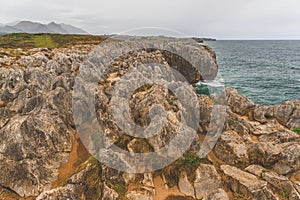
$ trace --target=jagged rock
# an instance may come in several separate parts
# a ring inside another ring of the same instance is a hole
[[[296,181],[295,183],[294,181],[294,185],[295,189],[299,192],[297,193],[300,193],[300,181]]]
[[[229,200],[229,198],[226,192],[222,189],[218,189],[211,192],[211,193],[203,198],[203,200]]]
[[[48,61],[48,59],[43,52],[39,52],[30,56],[25,56],[20,59],[19,62],[20,65],[25,67],[32,68],[41,67],[45,67],[45,66]]]
[[[280,196],[289,196],[289,199],[299,199],[299,192],[293,184],[287,177],[280,175],[275,172],[271,172],[270,170],[267,170],[261,166],[257,165],[249,165],[245,170],[265,180],[266,181],[275,188],[275,189]]]
[[[267,168],[272,166],[280,159],[282,151],[282,147],[279,145],[274,145],[273,143],[269,142],[257,142],[259,143],[254,143],[248,146],[248,155],[250,163],[262,165],[262,166],[267,167]]]
[[[280,174],[285,174],[298,171],[300,170],[300,146],[299,142],[289,142],[278,145],[282,148],[282,149],[280,158],[274,167],[275,170],[279,168],[279,166],[281,167],[278,173],[281,172]],[[283,169],[286,169],[285,172],[282,172]]]
[[[146,192],[149,196],[154,195],[155,195],[155,187],[153,182],[153,178],[151,173],[145,173],[144,176],[144,178],[142,182],[142,189],[146,191]]]
[[[265,168],[259,165],[252,165],[248,166],[246,169],[245,167],[245,171],[246,171],[257,176],[257,177],[261,177],[263,172],[265,171],[263,170],[267,170]]]
[[[138,184],[140,191],[128,191],[127,198],[151,200],[155,193],[152,173],[130,177],[123,173],[101,164],[86,163],[73,175],[65,180],[64,186],[51,189],[53,182],[58,178],[58,167],[68,159],[76,131],[73,119],[71,94],[75,81],[74,77],[79,73],[82,64],[93,46],[70,47],[63,49],[35,49],[23,52],[21,58],[4,57],[0,60],[0,76],[0,186],[23,197],[36,196],[40,199],[109,199],[123,198],[130,181],[139,179]],[[300,170],[300,135],[289,130],[300,126],[300,100],[285,102],[281,105],[270,106],[256,105],[234,89],[227,88],[227,114],[223,132],[214,150],[217,159],[209,159],[213,165],[199,164],[195,173],[195,183],[190,183],[186,174],[173,179],[179,179],[178,186],[182,192],[195,198],[212,199],[229,199],[220,182],[226,183],[228,190],[242,194],[246,199],[277,199],[269,187],[273,187],[277,196],[284,195],[279,187],[282,182],[285,190],[290,191],[290,199],[298,199],[299,181],[286,178],[277,174],[289,176]],[[144,66],[149,62],[162,67],[152,66],[154,71],[167,73],[166,79],[179,78],[178,74],[168,71],[170,67],[180,72],[188,82],[187,87],[194,91],[188,83],[195,83],[201,80],[213,79],[216,75],[218,67],[214,53],[208,47],[187,45],[171,46],[170,51],[151,49],[130,52],[117,58],[105,72],[106,77],[102,78],[96,77],[99,84],[95,95],[97,116],[105,129],[105,145],[117,144],[131,152],[147,152],[158,150],[168,144],[176,135],[181,119],[182,103],[193,105],[198,101],[200,108],[199,138],[207,133],[214,102],[207,95],[197,95],[195,103],[189,99],[180,103],[181,98],[158,84],[139,88],[131,95],[129,104],[131,111],[130,119],[142,126],[150,125],[149,108],[155,104],[160,104],[166,111],[166,125],[155,137],[144,139],[127,136],[115,122],[111,112],[111,101],[114,96],[114,89],[119,80],[131,70]],[[224,163],[241,167],[246,167],[245,172],[235,167],[226,165],[221,166],[222,176],[219,176],[216,170]],[[86,113],[86,108],[83,101],[72,105],[81,109],[78,113]],[[83,115],[77,122],[77,128],[84,124],[85,120]],[[197,138],[190,148],[194,151],[199,146]],[[175,87],[186,95],[188,95],[186,87]],[[97,151],[94,143],[88,144],[89,149]],[[126,84],[120,87],[122,92],[127,90]],[[191,63],[185,62],[185,58],[192,58]],[[158,115],[157,126],[163,117]],[[183,52],[182,56],[175,55],[174,52]],[[271,173],[267,168],[276,171]],[[121,106],[125,102],[118,101]],[[158,171],[158,175],[165,176]],[[262,176],[266,181],[260,180]],[[187,138],[182,138],[182,142]]]
[[[271,142],[275,144],[279,144],[283,143],[292,142],[300,141],[300,135],[292,131],[287,130],[282,127],[280,128],[277,129],[279,130],[273,131],[267,135],[263,135],[259,137],[259,141],[264,142]]]
[[[272,106],[256,105],[253,113],[253,116],[255,120],[261,123],[264,123],[268,121],[268,119],[272,118],[274,115],[274,110]]]
[[[243,171],[235,167],[227,165],[223,165],[222,164],[221,169],[225,175],[227,177],[225,181],[226,181],[228,187],[235,192],[242,195],[245,198],[250,198],[266,200],[277,200],[278,198],[274,195],[272,191],[267,188],[267,182],[265,181],[259,180],[257,177],[253,175]]]
[[[227,104],[231,109],[234,112],[240,115],[247,115],[250,110],[254,110],[255,104],[250,100],[243,95],[239,93],[238,92],[236,89],[230,88],[228,88],[224,91],[226,92],[227,100]]]
[[[80,198],[75,191],[74,187],[70,186],[66,186],[68,187],[58,187],[58,188],[47,191],[44,192],[39,195],[36,199],[37,200],[67,200],[80,199]]]
[[[39,195],[40,199],[47,197],[46,199],[52,200],[53,199],[60,199],[60,193],[66,192],[64,196],[68,195],[77,198],[70,198],[73,199],[99,199],[102,197],[108,199],[115,199],[119,196],[114,190],[107,186],[101,178],[101,164],[93,159],[95,158],[91,158],[81,165],[79,169],[65,181],[65,185],[52,190],[46,191]]]
[[[14,60],[12,57],[9,57],[5,55],[4,57],[0,58],[0,65],[8,66],[12,65],[12,64]]]
[[[211,119],[212,105],[212,101],[208,96],[204,95],[198,95],[198,101],[200,105],[200,115],[201,119],[199,123],[200,127],[200,132],[205,133],[209,130],[209,126]]]
[[[277,191],[281,191],[279,193],[283,194],[281,195],[283,196],[287,194],[289,195],[289,199],[299,200],[300,199],[300,195],[294,187],[291,181],[286,177],[278,174],[274,172],[266,172],[262,174],[262,178],[272,185]]]
[[[39,193],[41,188],[47,189],[55,179],[54,175],[61,162],[65,162],[71,149],[71,143],[74,133],[66,127],[62,121],[58,118],[46,117],[42,115],[34,117],[26,116],[21,117],[17,116],[12,117],[8,123],[0,131],[1,161],[2,165],[0,165],[0,184],[12,189],[21,196],[37,196]],[[52,122],[56,119],[56,123]],[[50,165],[52,167],[45,167]],[[10,177],[9,179],[5,177]]]
[[[274,116],[279,122],[283,124],[287,124],[287,123],[291,117],[291,116],[293,113],[294,109],[294,105],[291,103],[287,102],[283,103],[285,104],[279,105],[274,106]]]
[[[289,128],[295,128],[300,126],[300,104],[299,100],[293,100],[295,101],[290,101],[284,102],[280,105],[271,106],[257,105],[256,106],[254,110],[254,114],[253,115],[255,120],[260,121],[258,122],[264,123],[273,118],[283,125],[288,127]]]
[[[256,136],[267,135],[268,135],[275,131],[280,130],[281,127],[282,129],[283,130],[285,129],[278,124],[279,123],[273,122],[275,123],[271,122],[262,124],[258,122],[248,122],[250,126],[250,133]]]
[[[298,100],[293,100],[295,101],[291,101],[294,106],[294,108],[293,112],[286,125],[288,127],[292,129],[295,128],[300,127],[300,101]]]
[[[12,112],[8,109],[4,107],[2,108],[0,108],[0,130],[5,124],[6,126],[6,124],[10,119],[12,115]]]
[[[51,83],[53,79],[57,77],[45,69],[47,64],[51,61],[43,52],[38,52],[28,56],[22,57],[16,62],[25,67],[24,69],[16,65],[10,68],[0,68],[1,73],[0,84],[0,101],[4,102],[1,106],[0,111],[1,115],[0,120],[0,163],[0,185],[7,187],[21,196],[37,196],[45,190],[49,190],[57,175],[57,170],[61,163],[66,162],[70,152],[75,133],[71,109],[71,91],[73,75],[62,75],[63,80],[70,85],[62,84],[55,84],[55,87],[51,88]],[[79,50],[76,55],[82,55]],[[67,187],[66,192],[71,190]],[[60,192],[54,190],[53,193]]]
[[[251,163],[259,164],[263,166],[268,168],[272,168],[281,174],[285,174],[299,170],[300,165],[299,162],[300,155],[299,154],[299,146],[298,142],[289,142],[277,144],[271,140],[268,142],[260,142],[249,145],[248,149],[248,155]]]
[[[117,192],[110,188],[105,184],[104,183],[103,195],[102,199],[107,200],[114,200],[118,199],[119,196]]]
[[[180,191],[181,192],[187,196],[191,196],[191,197],[195,198],[195,191],[193,186],[189,181],[186,173],[182,173],[179,178],[178,187]]]
[[[222,160],[231,165],[246,165],[248,162],[248,149],[241,136],[239,136],[236,132],[232,131],[225,131],[227,132],[223,132],[221,136],[214,149],[215,155]]]
[[[147,195],[142,194],[135,191],[131,191],[128,195],[127,193],[127,199],[130,200],[152,200],[153,198]]]
[[[245,119],[234,113],[230,110],[227,110],[227,114],[226,119],[224,126],[224,131],[234,131],[240,135],[241,136],[248,136],[250,133],[251,126],[246,119]]]
[[[196,197],[198,199],[213,197],[217,199],[218,195],[217,195],[216,191],[219,191],[221,196],[225,195],[221,193],[223,192],[218,190],[221,189],[221,178],[213,165],[204,164],[200,164],[195,173],[196,179],[195,177],[194,185]],[[213,193],[214,194],[216,195],[214,197]]]

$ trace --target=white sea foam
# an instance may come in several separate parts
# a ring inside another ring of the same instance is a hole
[[[212,87],[224,87],[224,84],[222,80],[210,80],[208,81],[201,81],[196,84],[199,85],[204,85]]]

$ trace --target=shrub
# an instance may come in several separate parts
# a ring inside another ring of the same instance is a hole
[[[292,131],[300,134],[300,127],[297,127],[292,130]]]

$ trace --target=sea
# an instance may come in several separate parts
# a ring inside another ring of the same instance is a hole
[[[205,41],[204,44],[213,48],[217,55],[217,59],[219,66],[219,70],[217,79],[210,83],[204,83],[207,85],[211,84],[212,85],[236,88],[240,92],[257,104],[271,105],[280,104],[285,101],[296,99],[300,99],[300,41],[270,41],[272,40],[264,41],[230,41],[228,40],[224,41],[220,40],[218,41]]]

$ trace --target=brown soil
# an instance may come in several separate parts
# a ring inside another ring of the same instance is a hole
[[[300,181],[300,170],[298,171],[291,177],[291,181],[298,182],[296,181]]]
[[[87,160],[90,156],[89,152],[86,149],[82,143],[77,132],[76,131],[75,138],[75,139],[72,145],[72,149],[67,162],[62,164],[61,165],[58,170],[59,176],[58,174],[58,179],[52,184],[52,188],[56,188],[60,186],[66,180],[70,177],[70,176],[77,168],[79,166]]]
[[[155,191],[156,193],[153,199],[156,200],[165,200],[167,197],[172,196],[180,196],[184,197],[185,195],[179,191],[178,187],[175,186],[175,187],[167,189],[161,177],[159,176],[155,178],[154,179]]]

